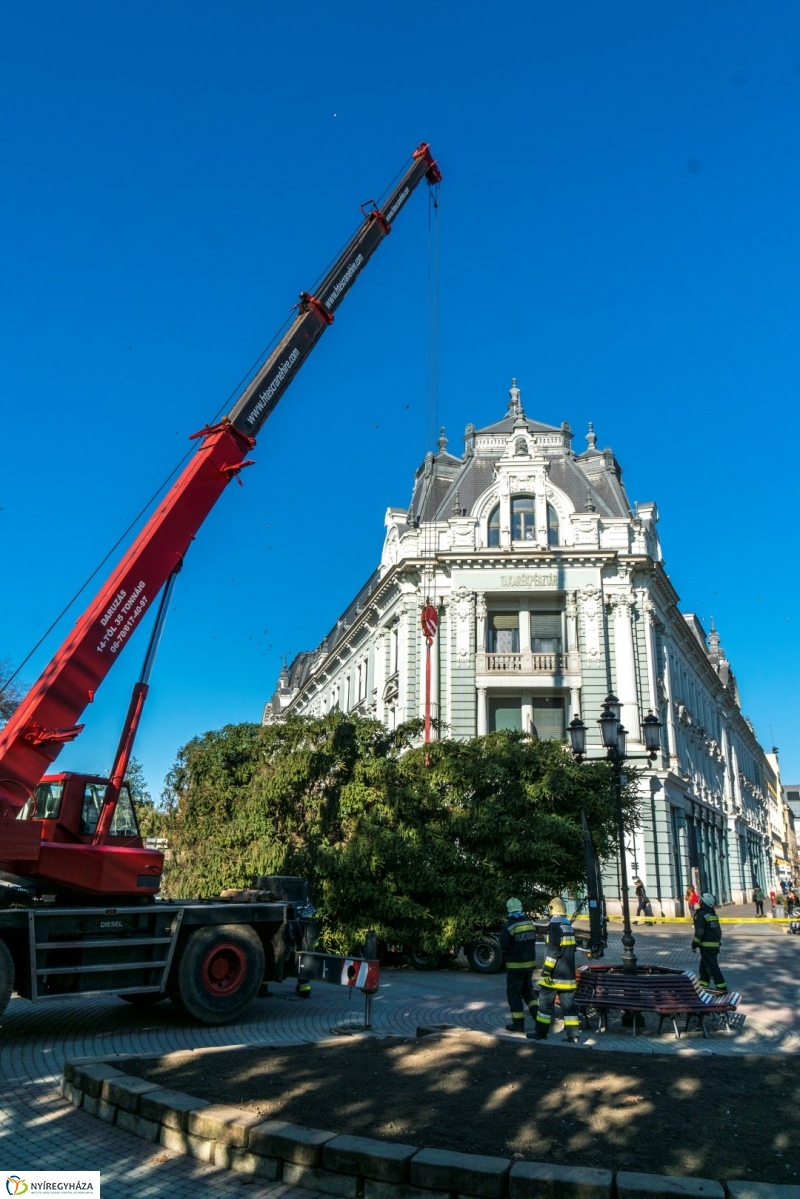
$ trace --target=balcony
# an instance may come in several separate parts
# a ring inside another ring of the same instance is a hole
[[[521,676],[534,675],[557,675],[580,672],[579,654],[558,652],[540,653],[529,651],[515,652],[490,652],[478,650],[476,656],[476,674],[481,675],[517,675]]]

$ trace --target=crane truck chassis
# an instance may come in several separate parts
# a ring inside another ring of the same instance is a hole
[[[199,446],[0,734],[0,1016],[14,991],[30,1001],[80,994],[112,993],[144,1005],[169,997],[194,1018],[213,1025],[237,1019],[267,981],[292,977],[360,988],[367,998],[367,1012],[380,981],[378,960],[314,953],[314,925],[301,917],[307,894],[304,881],[277,876],[253,879],[253,885],[207,899],[159,900],[164,854],[143,844],[125,778],[172,589],[192,540],[225,489],[249,465],[256,435],[325,331],[334,322],[335,313],[413,191],[424,180],[435,186],[442,177],[426,143],[421,143],[380,207],[373,200],[362,205],[363,223],[312,293],[301,292],[295,319],[224,418],[193,435]],[[81,734],[79,718],[160,593],[160,600],[142,670],[133,692],[109,779],[74,773],[47,773],[63,745]]]

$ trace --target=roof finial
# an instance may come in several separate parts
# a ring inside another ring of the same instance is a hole
[[[443,453],[446,449],[448,442],[448,440],[445,434],[445,428],[443,425],[440,430],[440,435],[437,443],[439,451]]]
[[[460,500],[460,494],[459,489],[456,489],[454,499],[454,503],[452,511],[452,515],[458,517],[462,515]]]
[[[586,497],[584,510],[587,512],[595,512],[595,506],[593,502],[591,491],[588,486],[586,489]]]
[[[524,416],[521,399],[521,392],[517,385],[517,379],[513,378],[511,387],[509,393],[510,397],[509,410],[510,414],[516,417]]]
[[[596,446],[596,436],[593,427],[593,422],[588,422],[588,432],[586,436],[587,443],[590,450],[595,450]]]

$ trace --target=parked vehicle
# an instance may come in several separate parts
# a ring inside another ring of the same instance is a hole
[[[463,952],[471,971],[483,974],[491,974],[500,971],[504,965],[503,956],[499,943],[499,930],[487,930],[477,941],[457,947],[448,952],[429,952],[419,949],[411,949],[405,955],[408,962],[414,969],[421,971],[429,971],[437,969],[445,960],[458,957],[459,953]]]

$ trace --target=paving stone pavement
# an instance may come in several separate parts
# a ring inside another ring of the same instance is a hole
[[[0,1023],[0,1170],[101,1168],[104,1199],[248,1195],[248,1199],[309,1199],[311,1193],[280,1184],[250,1183],[243,1192],[242,1179],[152,1145],[71,1107],[57,1095],[57,1087],[65,1057],[123,1052],[150,1055],[183,1049],[250,1044],[292,1044],[329,1038],[333,1029],[355,1031],[364,1019],[361,993],[317,985],[308,1001],[297,999],[290,983],[273,987],[274,997],[254,1002],[243,1020],[232,1026],[208,1028],[185,1022],[167,1003],[143,1012],[118,999],[106,997],[56,1001],[35,1006],[15,998]],[[609,1033],[587,1035],[578,1051],[621,1049],[636,1052],[710,1052],[727,1054],[793,1052],[800,1050],[800,940],[762,926],[726,926],[722,964],[730,986],[744,995],[735,1033],[717,1032],[706,1042],[698,1032],[676,1041],[670,1032],[656,1039],[652,1030],[635,1038],[613,1022]],[[374,1006],[374,1034],[413,1035],[418,1025],[447,1024],[503,1035],[507,1013],[504,975],[478,976],[457,968],[424,973],[400,969],[384,971]],[[680,926],[636,927],[639,961],[685,969],[697,963],[689,948],[691,929]],[[612,929],[609,959],[620,958],[619,927]]]

